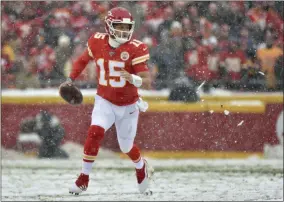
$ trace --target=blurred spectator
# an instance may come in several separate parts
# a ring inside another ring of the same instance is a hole
[[[184,72],[184,65],[189,76],[193,79],[197,79],[196,83],[206,80],[208,84],[221,85],[224,81],[231,83],[233,77],[233,83],[240,82],[262,82],[262,79],[255,77],[251,68],[242,69],[241,75],[238,71],[236,80],[235,68],[231,69],[230,64],[236,59],[227,59],[235,55],[240,58],[240,54],[230,53],[232,46],[229,41],[235,40],[239,45],[238,51],[249,57],[249,61],[255,64],[255,60],[251,58],[251,53],[266,47],[266,41],[268,37],[273,38],[274,47],[283,48],[283,1],[260,1],[256,2],[236,1],[205,2],[169,1],[146,1],[132,2],[102,1],[45,1],[35,2],[31,1],[15,2],[1,1],[1,46],[1,76],[3,88],[24,88],[38,85],[20,85],[16,77],[28,79],[27,74],[40,80],[41,87],[55,87],[60,80],[66,77],[72,66],[72,60],[86,44],[89,37],[95,32],[105,32],[104,16],[109,9],[116,6],[126,7],[133,15],[135,19],[135,38],[145,41],[150,48],[151,58],[149,62],[152,78],[156,78],[157,89],[168,87],[171,79],[179,78],[180,72]],[[94,63],[86,68],[84,75],[78,81],[82,87],[88,87],[95,86],[94,73]],[[268,88],[278,90],[275,74],[279,76],[279,61],[265,77],[269,80]],[[257,56],[261,71],[267,71],[264,61],[262,51],[259,50]],[[205,58],[201,66],[192,68],[194,62],[193,55],[197,53],[195,61]],[[216,44],[212,50],[204,48],[212,43]],[[224,59],[225,54],[227,62],[222,61],[220,66],[220,58]],[[204,74],[203,79],[199,72],[209,72]],[[245,57],[240,61],[246,61]],[[22,61],[21,65],[18,60]]]
[[[7,88],[15,88],[15,81],[16,79],[15,74],[17,70],[15,68],[15,60],[16,56],[14,51],[11,45],[10,44],[10,37],[8,40],[8,37],[6,41],[5,39],[2,44],[1,57],[1,75],[2,85]]]
[[[217,39],[212,33],[212,24],[205,19],[206,18],[201,18],[200,22],[200,26],[201,36],[202,34],[201,44],[206,46],[210,44],[218,45],[217,44]]]
[[[215,2],[211,2],[209,5],[208,11],[205,16],[206,16],[206,20],[207,19],[211,22],[213,23],[220,24],[221,20],[218,7],[216,3]]]
[[[198,22],[200,17],[198,11],[197,7],[195,5],[191,5],[188,9],[188,15],[192,22]]]
[[[284,26],[283,28],[283,18],[277,13],[275,8],[273,6],[267,5],[266,4],[265,8],[264,8],[267,13],[266,20],[267,27],[272,28],[276,30],[277,36],[282,36],[283,39]]]
[[[274,68],[277,60],[279,57],[283,55],[283,49],[282,51],[279,47],[275,46],[274,42],[272,38],[268,38],[266,42],[266,46],[265,48],[261,48],[257,50],[257,57],[260,62],[261,66],[261,71],[266,75],[267,85],[268,89],[271,89],[272,90],[276,88],[276,83],[275,72]]]
[[[1,83],[3,88],[15,88],[15,75],[12,73],[14,73],[13,68],[14,65],[9,56],[10,55],[4,54],[6,53],[1,52]]]
[[[191,102],[195,102],[200,101],[200,99],[196,91],[196,86],[185,77],[180,77],[179,79],[175,81],[175,83],[171,86],[171,90],[169,96],[169,101],[174,101]]]
[[[173,1],[173,6],[174,16],[174,20],[181,22],[181,21],[185,14],[187,9],[187,2],[183,1]]]
[[[156,55],[152,56],[155,58],[156,63],[158,67],[158,73],[156,81],[156,87],[157,89],[168,88],[174,79],[178,78],[183,70],[184,69],[183,54],[182,26],[180,22],[174,21],[171,25],[168,36],[164,36],[161,43],[157,48]]]
[[[21,20],[16,21],[14,25],[15,26],[15,30],[17,34],[17,35],[21,40],[22,41],[21,46],[21,53],[25,55],[26,56],[28,56],[29,52],[29,49],[36,45],[36,40],[34,40],[40,33],[41,32],[42,20],[41,18],[34,18],[35,14],[34,12],[33,15],[27,14],[32,11],[29,9],[24,9],[23,11],[24,13],[22,18],[21,19]]]
[[[25,64],[24,60],[19,58],[20,59],[15,62],[15,67],[17,70],[17,72],[15,74],[15,82],[16,88],[22,89],[31,88],[40,88],[40,84],[39,79],[36,73],[36,70],[31,68],[33,68],[34,67]]]
[[[81,2],[75,2],[71,8],[72,15],[70,17],[70,23],[72,26],[74,30],[74,32],[79,32],[80,30],[85,28],[89,22],[89,21],[86,16],[86,12],[84,12],[83,7],[84,6],[79,3]]]
[[[28,117],[22,121],[20,128],[20,132],[18,138],[17,145],[19,150],[25,151],[25,147],[27,143],[30,144],[34,143],[33,147],[39,147],[37,154],[38,158],[68,158],[68,154],[63,150],[59,147],[63,138],[65,135],[65,131],[61,124],[59,119],[54,115],[45,110],[41,110],[35,117]]]
[[[68,158],[68,154],[66,152],[59,148],[61,142],[65,134],[65,131],[60,122],[58,118],[47,111],[42,110],[39,114],[37,114],[35,118],[36,120],[36,125],[35,130],[42,140],[43,141],[41,146],[39,150],[39,154],[38,157],[41,158]]]
[[[284,76],[284,57],[282,53],[282,56],[279,57],[276,62],[275,67],[275,73],[277,84],[277,90],[283,91],[283,86],[284,82],[283,84]]]
[[[86,28],[87,31],[89,32],[88,37],[95,32],[105,32],[105,24],[104,19],[110,7],[110,6],[109,2],[105,2],[107,1],[103,2],[93,2],[93,8],[96,14],[95,16],[91,17],[92,19],[91,23]],[[93,14],[89,15],[92,16],[92,15]]]
[[[1,52],[6,58],[7,56],[7,60],[9,60],[12,64],[15,60],[15,53],[11,45],[10,44],[9,40],[5,40],[2,45],[2,49]]]
[[[153,82],[152,85],[153,86],[155,85],[154,82],[156,79],[158,72],[158,67],[154,58],[152,57],[151,57],[147,64],[149,69],[152,81]],[[142,40],[142,42],[146,44],[148,46],[150,55],[152,56],[157,54],[156,52],[157,50],[155,46],[154,48],[154,43],[152,38],[148,37],[144,37]]]
[[[129,10],[135,20],[135,29],[138,30],[140,29],[144,22],[143,23],[144,17],[144,13],[142,5],[137,2],[133,1],[129,1],[125,2],[126,1],[119,3],[119,6],[123,7]]]
[[[227,89],[239,89],[240,87],[241,72],[243,68],[245,68],[246,59],[245,54],[239,47],[236,41],[231,41],[230,40],[228,49],[229,48],[228,52],[225,51],[220,54],[220,68],[222,68],[223,75],[223,80]]]
[[[49,45],[53,48],[57,46],[57,42],[59,37],[64,34],[72,38],[74,38],[75,32],[74,28],[72,27],[71,20],[72,15],[71,10],[71,6],[69,7],[67,2],[61,1],[63,2],[57,2],[57,7],[52,10],[50,14],[45,20],[45,26],[46,40]]]
[[[264,91],[265,89],[265,77],[262,73],[260,67],[260,65],[256,57],[256,52],[254,51],[249,51],[248,54],[248,58],[246,62],[246,63],[245,67],[244,65],[241,71],[241,78],[242,88],[243,90],[254,91]]]
[[[230,9],[226,16],[225,23],[229,25],[230,27],[230,36],[233,37],[239,37],[239,31],[243,25],[245,21],[245,17],[241,10],[242,6],[241,5],[243,3],[242,1],[240,5],[237,1],[232,1],[228,2],[230,6]]]
[[[217,41],[218,39],[218,43],[217,45],[219,50],[222,51],[228,51],[229,43],[229,33],[230,27],[226,24],[222,24],[220,28],[220,30],[218,34]]]
[[[186,68],[185,70],[188,77],[196,86],[198,86],[203,82],[205,81],[203,88],[204,91],[207,92],[209,91],[209,87],[214,84],[215,85],[217,80],[219,79],[219,55],[217,52],[216,45],[216,41],[214,44],[214,42],[207,45],[203,45],[199,46],[195,49],[189,51],[185,53],[185,60]]]
[[[247,15],[254,24],[258,25],[261,29],[262,30],[264,30],[266,25],[266,17],[265,12],[262,7],[261,4],[256,4],[255,7],[251,8],[247,13]]]
[[[50,74],[52,71],[55,64],[55,53],[53,49],[48,45],[44,43],[44,38],[43,36],[39,36],[38,35],[37,40],[38,45],[30,50],[30,55],[28,63],[31,65],[31,69],[36,70],[40,82],[40,86],[43,88],[49,87],[51,85],[50,82]]]
[[[163,35],[167,35],[170,28],[174,20],[174,12],[172,8],[171,7],[167,7],[166,9],[165,7],[163,19],[162,23],[159,24],[157,31],[157,36],[158,42],[161,42],[161,39]]]
[[[51,80],[51,85],[53,86],[57,86],[65,80],[64,69],[66,63],[71,56],[72,54],[72,45],[69,37],[65,35],[61,35],[58,39],[58,45],[55,49],[55,64],[49,75]]]
[[[245,52],[246,56],[248,53],[248,51],[252,51],[254,48],[254,46],[252,38],[249,33],[249,31],[246,27],[242,27],[240,31],[240,40],[239,38],[241,50]]]

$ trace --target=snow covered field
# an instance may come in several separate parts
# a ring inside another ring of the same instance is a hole
[[[196,159],[180,160],[167,160],[147,159],[155,169],[154,179],[152,182],[151,189],[154,195],[148,196],[139,194],[136,185],[136,181],[133,164],[128,159],[121,159],[116,156],[109,156],[105,158],[99,158],[96,162],[92,173],[88,190],[81,195],[77,196],[68,194],[68,186],[73,183],[79,173],[81,165],[81,158],[72,158],[68,160],[42,160],[17,156],[14,160],[8,160],[7,155],[2,160],[2,201],[96,201],[94,200],[127,201],[159,201],[163,200],[174,201],[206,201],[210,200],[225,201],[231,200],[238,201],[249,201],[253,200],[258,201],[283,201],[283,160],[261,159],[254,158],[243,160],[200,160]]]

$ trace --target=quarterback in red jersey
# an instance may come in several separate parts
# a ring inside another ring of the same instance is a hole
[[[138,88],[143,87],[147,88],[151,85],[150,76],[146,63],[149,58],[149,54],[147,46],[136,39],[132,39],[132,35],[134,28],[134,21],[129,11],[121,7],[117,7],[110,10],[105,18],[105,23],[106,33],[95,33],[89,38],[86,49],[82,55],[74,62],[74,66],[69,78],[62,85],[69,85],[76,79],[87,65],[89,61],[94,60],[97,67],[97,80],[98,86],[92,118],[84,148],[82,171],[80,175],[73,185],[69,189],[70,193],[78,194],[87,189],[89,180],[89,175],[92,169],[92,165],[98,153],[100,143],[105,133],[114,123],[116,128],[118,141],[121,151],[129,156],[135,165],[139,191],[142,193],[146,192],[149,186],[149,179],[153,170],[148,164],[146,160],[141,156],[139,148],[134,143],[138,121],[139,111],[144,111],[148,108],[146,103],[138,97]]]

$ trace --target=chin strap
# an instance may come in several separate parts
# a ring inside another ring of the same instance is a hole
[[[120,45],[121,44],[114,39],[110,37],[112,36],[109,36],[109,45],[114,48],[116,48],[120,46]]]

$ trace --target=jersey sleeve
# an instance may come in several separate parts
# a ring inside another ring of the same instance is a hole
[[[73,66],[72,70],[69,77],[73,80],[75,80],[81,73],[85,68],[89,62],[91,59],[92,61],[92,56],[91,58],[88,52],[88,50],[85,50],[82,55],[77,58],[74,63]]]
[[[146,44],[142,43],[137,48],[136,46],[135,51],[132,58],[133,58],[131,62],[134,70],[136,73],[145,71],[149,71],[147,66],[147,62],[150,58],[149,52],[148,48]]]
[[[94,58],[93,50],[94,52],[95,50],[95,44],[96,42],[94,37],[95,35],[94,33],[88,40],[86,47],[87,46],[88,55],[93,58]]]
[[[94,59],[95,53],[97,51],[97,47],[100,42],[105,39],[106,34],[104,33],[95,32],[88,40],[87,45],[86,43],[86,48],[82,55],[77,58],[73,64],[73,67],[69,77],[74,80],[78,77],[85,68],[89,62],[90,61],[93,59]]]
[[[90,57],[94,58],[94,55],[95,57],[97,51],[99,51],[98,48],[98,44],[101,44],[105,39],[107,35],[106,34],[106,33],[95,32],[92,36],[88,39],[87,46],[88,53]]]

